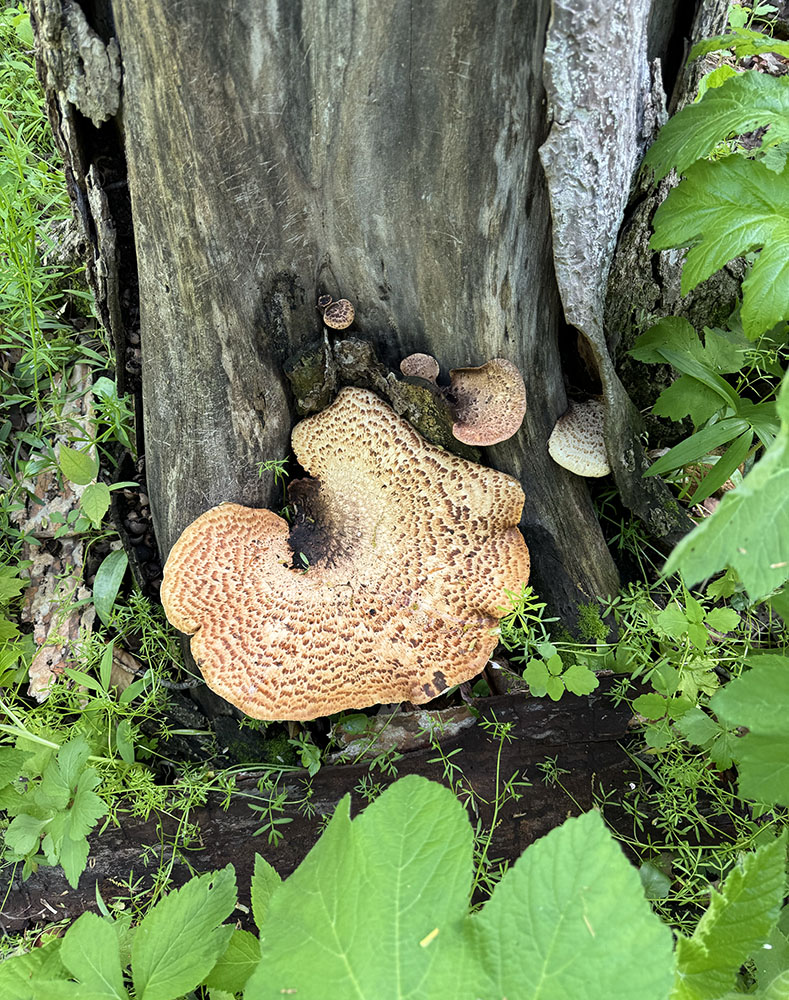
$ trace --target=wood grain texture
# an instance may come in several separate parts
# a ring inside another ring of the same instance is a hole
[[[166,553],[187,523],[222,499],[260,506],[268,499],[268,487],[257,479],[256,463],[285,453],[293,414],[281,373],[283,360],[320,336],[317,293],[348,296],[356,304],[356,333],[372,341],[383,360],[395,369],[401,357],[418,350],[432,353],[448,368],[482,363],[495,355],[511,359],[525,374],[529,403],[525,424],[517,437],[489,451],[491,464],[518,477],[527,495],[523,529],[535,556],[534,583],[560,609],[616,588],[616,574],[596,523],[585,484],[550,462],[545,446],[553,423],[566,406],[557,342],[561,312],[552,270],[548,203],[537,150],[546,133],[541,63],[548,0],[522,0],[493,4],[479,0],[425,4],[240,0],[231,7],[202,0],[187,2],[114,3],[124,74],[123,114],[139,271],[148,474],[160,544]]]

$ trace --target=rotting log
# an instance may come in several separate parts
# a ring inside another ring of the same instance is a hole
[[[533,583],[555,610],[570,620],[576,603],[614,591],[618,582],[584,483],[552,463],[546,452],[547,435],[567,403],[558,342],[563,321],[553,266],[548,198],[538,151],[549,130],[543,84],[543,53],[550,0],[361,3],[356,0],[239,0],[231,6],[209,2],[31,0],[42,75],[49,89],[53,123],[64,147],[71,192],[95,251],[90,271],[102,318],[115,338],[122,370],[137,333],[137,307],[142,338],[142,397],[148,482],[160,548],[165,556],[182,529],[205,509],[225,499],[260,507],[273,499],[271,482],[258,479],[258,462],[286,454],[295,409],[282,371],[287,359],[320,340],[318,293],[348,296],[356,306],[355,334],[370,342],[390,369],[412,351],[429,351],[448,370],[502,356],[516,363],[525,376],[530,403],[518,436],[488,451],[487,461],[519,478],[527,495],[522,527],[533,555]],[[655,2],[642,9],[652,57],[665,54],[680,3]],[[580,11],[601,1],[575,0]],[[137,370],[126,370],[133,389]]]
[[[631,715],[625,705],[615,706],[609,695],[612,680],[604,678],[599,689],[587,698],[565,696],[556,704],[547,699],[529,699],[523,694],[497,696],[477,703],[484,717],[512,725],[510,737],[503,745],[500,768],[501,781],[506,781],[516,772],[531,783],[519,799],[506,805],[491,844],[490,857],[514,860],[533,842],[572,815],[593,806],[593,795],[602,791],[621,793],[634,767],[622,746]],[[247,904],[255,853],[260,853],[285,877],[293,871],[319,837],[319,816],[331,814],[341,797],[352,792],[354,813],[365,803],[353,790],[368,773],[368,763],[324,766],[312,780],[314,818],[308,819],[291,805],[284,814],[293,820],[280,828],[285,836],[275,848],[253,833],[261,824],[260,814],[249,809],[249,800],[235,795],[228,810],[223,810],[218,796],[188,817],[199,829],[198,841],[178,858],[172,869],[173,885],[181,885],[191,876],[187,864],[197,873],[220,868],[231,862],[235,866],[241,902]],[[106,903],[123,896],[131,872],[140,894],[150,887],[160,857],[167,861],[167,851],[159,845],[173,838],[177,822],[165,819],[160,829],[155,822],[124,817],[123,824],[91,839],[91,856],[76,890],[70,887],[59,869],[41,868],[25,882],[17,879],[10,888],[2,913],[2,927],[7,933],[64,918],[74,918],[86,909],[96,909],[96,888]],[[498,743],[478,723],[441,742],[445,755],[462,746],[462,752],[451,758],[478,797],[483,824],[490,821],[496,786]],[[397,764],[398,775],[417,773],[441,782],[445,777],[434,747],[408,752]],[[538,765],[553,757],[561,771],[559,784],[546,783]],[[302,780],[289,779],[293,799],[303,797]],[[255,793],[254,780],[240,781],[239,790]],[[373,770],[372,778],[384,786],[392,780]],[[235,917],[249,924],[249,916],[237,911]]]

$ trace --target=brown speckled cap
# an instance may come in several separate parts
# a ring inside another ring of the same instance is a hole
[[[416,353],[408,356],[401,361],[400,366],[400,370],[403,375],[407,377],[418,377],[435,384],[439,374],[440,368],[437,360],[433,357],[429,355],[421,353]]]
[[[508,439],[516,433],[520,427],[526,411],[526,391],[522,376],[515,365],[506,359],[496,358],[479,367],[455,369],[450,372],[451,389],[454,400],[455,423],[453,427],[453,435],[459,440],[469,445],[482,446],[492,445]]]
[[[548,442],[549,454],[557,464],[580,476],[597,478],[610,474],[611,468],[607,456],[604,437],[604,404],[596,399],[590,399],[584,402],[570,402],[567,411],[557,420]]]
[[[496,627],[509,590],[515,590],[529,578],[529,552],[517,527],[525,497],[518,483],[503,473],[471,463],[429,443],[372,392],[346,387],[328,409],[299,423],[293,431],[293,450],[313,479],[299,481],[293,495],[297,514],[294,528],[273,512],[225,504],[207,511],[185,530],[167,559],[161,593],[167,616],[177,629],[193,635],[191,649],[209,687],[251,716],[266,719],[308,720],[342,710],[404,700],[422,704],[481,671],[497,642]]]
[[[340,299],[331,303],[324,309],[323,316],[323,320],[326,326],[335,329],[345,329],[353,322],[355,315],[355,311],[351,302],[346,299]]]

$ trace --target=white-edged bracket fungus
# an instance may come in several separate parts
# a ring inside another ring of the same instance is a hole
[[[291,440],[297,459],[314,479],[300,480],[295,492],[300,534],[274,512],[225,503],[206,512],[184,531],[168,557],[160,596],[172,625],[191,636],[191,649],[209,687],[253,717],[274,720],[307,720],[342,710],[405,700],[421,704],[481,671],[497,643],[497,627],[508,590],[515,590],[529,578],[529,552],[517,527],[525,498],[519,484],[506,474],[471,463],[429,443],[372,392],[346,387],[327,409],[297,424]],[[308,556],[305,572],[299,554]]]
[[[487,446],[502,442],[513,436],[521,426],[526,410],[526,391],[522,376],[516,366],[506,359],[495,358],[481,366],[455,369],[450,372],[451,391],[455,418],[453,433],[458,440],[469,445]]]
[[[611,468],[607,455],[604,436],[604,405],[600,400],[590,399],[584,402],[570,402],[567,411],[557,420],[548,442],[548,452],[556,463],[579,476],[599,478],[611,473]]]

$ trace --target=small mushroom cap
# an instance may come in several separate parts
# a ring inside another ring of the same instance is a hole
[[[459,458],[429,443],[372,392],[346,387],[326,410],[296,425],[292,446],[301,465],[316,478],[300,481],[294,493],[301,533],[271,511],[226,504],[207,511],[184,531],[167,559],[161,593],[168,619],[181,631],[192,634],[191,649],[209,686],[251,716],[266,719],[310,719],[342,710],[404,700],[422,704],[482,670],[496,644],[498,623],[507,594],[529,578],[529,555],[518,527],[525,494],[510,476]]]
[[[323,315],[323,320],[326,326],[335,329],[345,329],[353,322],[355,314],[354,308],[350,301],[346,299],[340,299],[329,304],[325,309]]]
[[[416,353],[408,356],[401,361],[400,366],[400,370],[403,375],[407,377],[418,377],[435,384],[439,374],[440,369],[438,361],[430,355],[420,353]]]
[[[329,306],[333,300],[331,295],[327,294],[323,294],[318,297],[317,304],[317,308],[321,310],[325,310]]]
[[[526,410],[526,391],[522,376],[515,365],[506,359],[496,358],[479,367],[455,369],[450,372],[451,390],[455,401],[454,410],[456,421],[453,427],[453,434],[459,440],[469,445],[482,446],[492,445],[506,440],[515,434],[521,426]]]
[[[604,437],[604,405],[600,400],[590,399],[585,402],[570,402],[567,411],[557,420],[548,442],[549,454],[557,464],[580,476],[599,478],[610,473],[611,469],[607,456]]]

